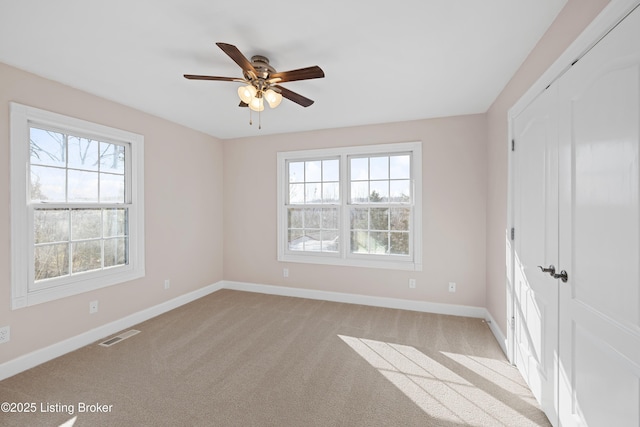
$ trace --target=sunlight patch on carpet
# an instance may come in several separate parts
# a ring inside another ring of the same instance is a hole
[[[338,335],[338,337],[407,396],[427,414],[443,422],[460,423],[475,425],[513,426],[513,419],[519,419],[519,426],[539,426],[538,422],[526,418],[522,408],[513,408],[500,399],[506,394],[514,395],[520,398],[524,409],[536,407],[526,387],[513,380],[504,372],[506,363],[484,358],[441,352],[435,352],[431,358],[414,347],[348,336]]]
[[[497,386],[517,396],[533,405],[538,404],[524,382],[516,381],[508,371],[512,370],[511,366],[501,361],[493,359],[446,352],[440,353],[473,372],[490,381]]]
[[[74,416],[69,420],[60,425],[59,427],[73,427],[77,419],[77,416]]]

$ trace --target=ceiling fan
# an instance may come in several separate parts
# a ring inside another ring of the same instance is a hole
[[[241,100],[240,106],[244,107],[248,106],[251,110],[261,112],[264,108],[264,99],[272,109],[279,105],[283,97],[288,99],[304,107],[312,105],[314,101],[279,85],[280,83],[310,79],[323,78],[325,73],[320,67],[314,66],[283,72],[278,72],[270,65],[267,57],[259,55],[252,56],[250,62],[235,45],[219,42],[215,44],[221,49],[235,62],[243,69],[243,78],[224,77],[184,74],[185,78],[193,80],[208,80],[238,82],[246,84],[238,89],[238,94]]]

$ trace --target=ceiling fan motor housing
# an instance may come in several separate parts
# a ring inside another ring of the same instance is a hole
[[[254,55],[251,59],[251,63],[256,71],[258,78],[268,79],[269,75],[274,73],[277,71],[269,64],[269,60],[267,57],[260,55]],[[244,74],[246,79],[251,80],[246,72]]]

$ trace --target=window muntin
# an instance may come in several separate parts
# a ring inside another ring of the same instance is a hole
[[[127,145],[80,137],[40,127],[31,126],[29,130],[30,138],[30,188],[31,202],[92,203],[123,203],[127,201],[125,191],[125,166],[128,161],[126,153]]]
[[[411,213],[410,208],[351,207],[350,246],[351,253],[358,254],[381,254],[401,256],[410,256],[410,229],[409,224]]]
[[[11,102],[10,106],[11,180],[11,259],[12,309],[20,308],[144,277],[144,138],[140,135]]]
[[[278,257],[280,261],[421,270],[422,245],[421,238],[421,142],[286,152],[278,153]],[[330,178],[324,173],[322,161],[333,158],[338,172]],[[326,188],[336,188],[337,192],[326,196]]]
[[[34,288],[41,281],[85,272],[127,265],[129,261],[128,220],[128,208],[89,208],[85,209],[43,208],[35,208],[33,221],[34,227]]]

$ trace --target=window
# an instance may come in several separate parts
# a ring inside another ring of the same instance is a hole
[[[337,253],[338,249],[337,245],[339,234],[339,159],[330,159],[303,161],[293,161],[287,163],[288,189],[289,202],[287,208],[287,217],[288,246],[290,251],[299,251]]]
[[[349,157],[350,193],[350,249],[351,253],[374,254],[390,254],[404,256],[409,256],[409,220],[411,216],[411,154],[398,154],[397,155],[355,156]]]
[[[72,295],[144,276],[143,171],[143,137],[138,135],[18,104],[11,103],[12,265],[12,304],[14,309]]]
[[[421,143],[400,143],[369,146],[278,153],[278,260],[285,261],[417,270],[421,269]]]

